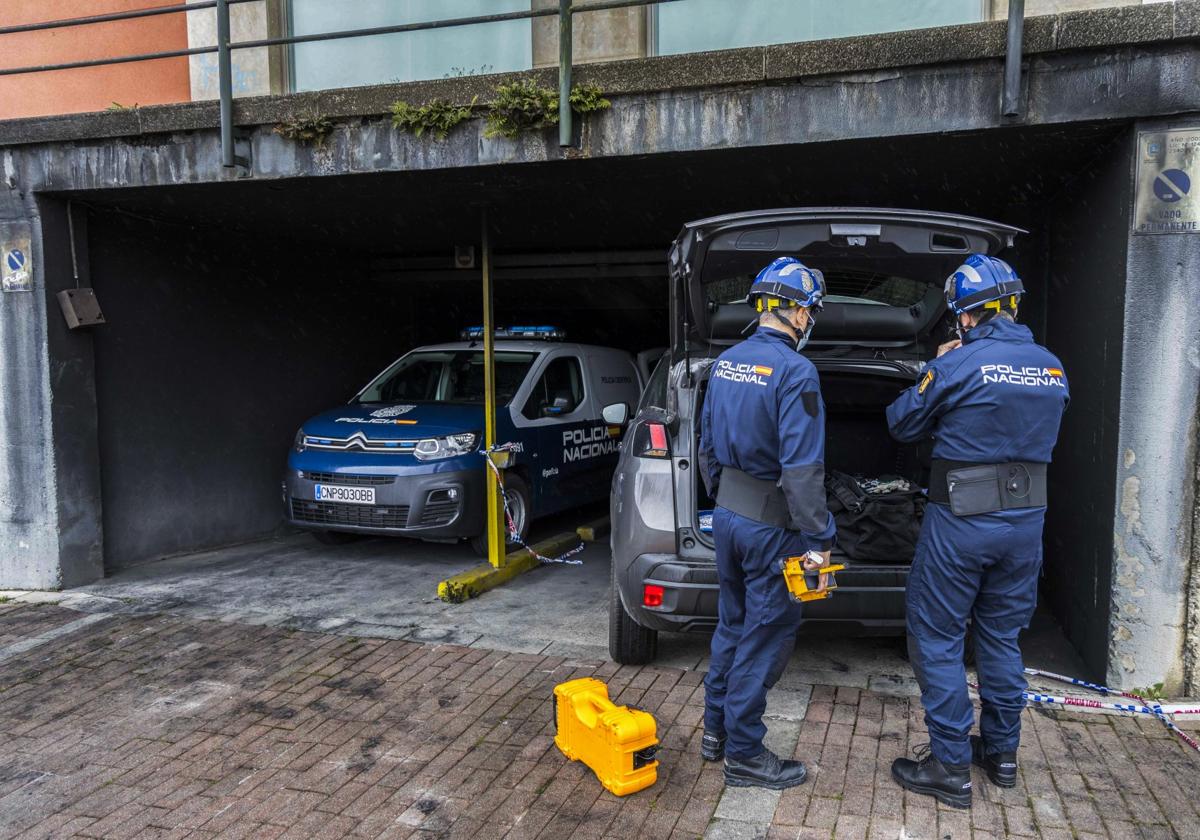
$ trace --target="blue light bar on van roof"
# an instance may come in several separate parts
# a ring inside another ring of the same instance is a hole
[[[545,325],[537,326],[521,326],[499,327],[494,330],[494,338],[499,339],[561,340],[566,338],[565,331],[553,326]],[[475,340],[482,339],[484,334],[483,326],[473,326],[460,330],[460,338],[464,340]]]

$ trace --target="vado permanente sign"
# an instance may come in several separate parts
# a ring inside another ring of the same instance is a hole
[[[1133,233],[1141,234],[1200,233],[1200,129],[1176,129],[1163,131],[1140,133],[1133,221]]]

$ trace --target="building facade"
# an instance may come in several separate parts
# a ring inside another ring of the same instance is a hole
[[[982,5],[974,22],[874,34],[806,30],[786,36],[832,38],[697,52],[663,50],[665,21],[612,14],[622,42],[654,43],[659,54],[630,56],[578,23],[581,51],[602,59],[576,68],[576,78],[602,88],[612,107],[580,119],[574,144],[560,148],[555,131],[491,137],[482,118],[468,119],[443,139],[398,131],[389,118],[393,102],[487,101],[499,83],[522,77],[555,86],[544,21],[527,24],[528,68],[471,67],[443,78],[324,89],[329,82],[267,58],[263,77],[322,89],[242,98],[234,108],[242,167],[222,167],[217,104],[208,101],[0,122],[0,232],[6,253],[22,252],[0,302],[0,586],[56,588],[81,584],[125,564],[270,533],[278,521],[278,463],[299,419],[341,397],[400,348],[443,336],[424,312],[477,319],[477,272],[453,269],[453,248],[479,242],[479,207],[489,207],[498,256],[498,306],[532,318],[566,318],[604,342],[652,345],[666,325],[663,274],[652,265],[685,220],[768,205],[872,205],[947,210],[992,218],[1027,229],[1010,255],[1031,289],[1024,316],[1069,369],[1074,394],[1051,476],[1044,597],[1097,680],[1196,692],[1200,590],[1195,545],[1200,329],[1188,313],[1200,290],[1200,248],[1190,196],[1200,129],[1200,1],[1047,13],[1027,19],[1018,116],[1001,114],[1006,25]],[[85,330],[67,328],[58,293],[94,288],[106,322]],[[300,142],[279,129],[297,118],[321,118],[330,126],[319,142]],[[387,71],[430,76],[446,55],[433,39],[420,62]],[[316,61],[327,73],[350,71],[345,51]]]

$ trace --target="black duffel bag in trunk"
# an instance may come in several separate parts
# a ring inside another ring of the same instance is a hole
[[[924,494],[915,488],[868,494],[854,477],[837,471],[828,471],[825,479],[828,505],[837,525],[837,542],[840,549],[853,561],[904,564],[913,560],[926,500]],[[884,476],[879,481],[885,481],[896,477]]]

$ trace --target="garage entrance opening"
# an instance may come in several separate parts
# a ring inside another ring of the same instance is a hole
[[[460,328],[480,323],[479,269],[454,267],[455,248],[478,245],[478,204],[490,207],[496,262],[496,322],[559,325],[573,340],[639,351],[668,345],[666,248],[685,221],[720,213],[777,206],[838,205],[932,209],[989,218],[1031,230],[1006,254],[1030,289],[1020,318],[1065,361],[1073,395],[1051,473],[1044,597],[1097,677],[1103,673],[1107,636],[1112,534],[1094,524],[1110,522],[1115,500],[1116,436],[1127,219],[1112,209],[1128,206],[1131,136],[1127,126],[1099,125],[1056,129],[1010,128],[981,134],[874,140],[614,159],[106,191],[42,198],[47,243],[67,244],[66,204],[73,206],[80,284],[95,288],[107,322],[87,333],[65,331],[51,299],[50,344],[57,371],[55,434],[65,451],[99,452],[97,504],[102,511],[104,564],[108,569],[274,533],[282,522],[281,473],[289,444],[303,419],[346,400],[387,364],[413,346],[456,339]],[[829,441],[862,457],[887,443],[857,414]],[[65,247],[47,266],[47,294],[75,284]]]

